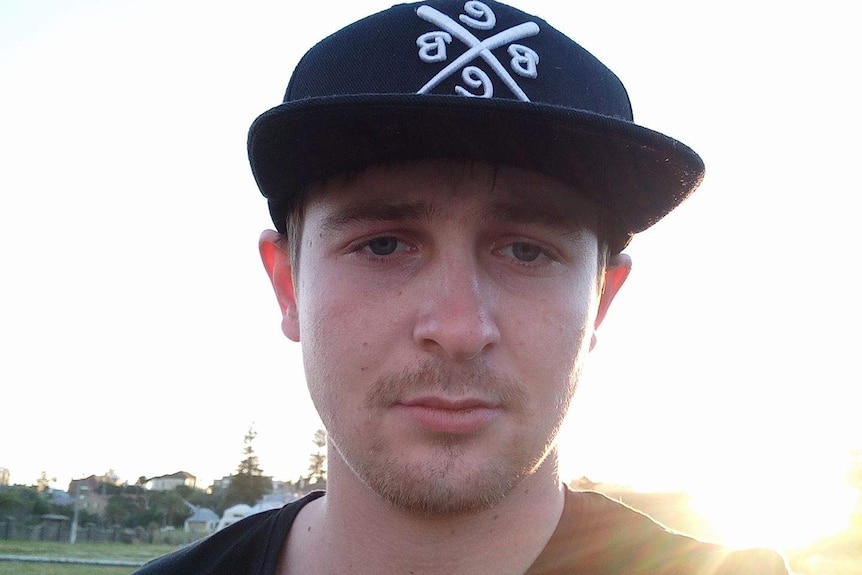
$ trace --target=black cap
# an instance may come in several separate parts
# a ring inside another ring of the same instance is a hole
[[[282,104],[259,116],[249,130],[248,151],[254,177],[269,206],[275,227],[284,233],[286,215],[297,192],[319,180],[371,166],[419,159],[467,159],[530,169],[566,182],[604,209],[613,219],[612,249],[621,250],[633,235],[656,223],[694,191],[703,178],[704,164],[696,153],[675,139],[634,124],[627,92],[617,76],[583,48],[539,18],[495,1],[430,0],[413,4],[401,4],[361,20],[333,34],[309,50],[295,68]]]

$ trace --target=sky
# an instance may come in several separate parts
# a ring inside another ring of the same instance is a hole
[[[258,233],[272,225],[247,163],[246,130],[257,115],[280,102],[292,68],[309,46],[348,23],[392,4],[389,0],[311,3],[300,9],[285,0],[224,3],[184,0],[0,1],[0,386],[0,462],[16,483],[33,484],[43,469],[63,489],[70,479],[113,470],[126,481],[187,470],[205,484],[235,471],[249,426],[258,432],[254,445],[265,473],[290,480],[305,472],[318,420],[305,389],[300,349],[281,335],[279,311],[257,254]],[[729,494],[744,502],[750,525],[760,511],[773,517],[790,497],[801,514],[822,508],[815,491],[842,494],[851,451],[862,449],[859,367],[860,277],[855,260],[859,115],[859,34],[843,2],[561,2],[526,0],[510,3],[539,15],[586,47],[621,77],[632,100],[636,122],[675,137],[698,151],[708,167],[704,184],[686,203],[630,244],[635,269],[603,325],[560,440],[562,474],[650,489],[683,489],[719,505]],[[760,507],[738,494],[756,493]]]

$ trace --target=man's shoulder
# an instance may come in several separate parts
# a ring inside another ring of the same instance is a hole
[[[669,575],[787,575],[788,571],[783,558],[776,552],[765,549],[734,550],[714,543],[702,541],[668,529],[642,512],[597,492],[569,492],[561,522],[548,547],[541,557],[543,564],[529,574],[580,573],[595,575],[637,574]]]
[[[254,575],[274,572],[281,549],[297,514],[304,505],[322,495],[322,492],[315,492],[280,508],[253,514],[199,541],[181,549],[153,560],[142,567],[135,575],[176,575],[192,573],[199,575]]]
[[[775,551],[761,548],[747,549],[734,549],[715,543],[700,540],[666,527],[644,513],[599,493],[587,492],[583,496],[592,508],[592,516],[603,516],[605,523],[599,533],[617,533],[617,538],[625,538],[630,542],[619,547],[626,548],[631,557],[643,558],[642,563],[653,566],[643,572],[688,575],[787,575],[788,570],[784,559]]]

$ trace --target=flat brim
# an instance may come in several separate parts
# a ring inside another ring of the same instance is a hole
[[[667,214],[696,189],[705,174],[702,158],[681,142],[628,121],[579,110],[511,100],[397,94],[393,95],[341,96],[313,98],[285,103],[260,115],[249,130],[248,150],[252,171],[262,194],[268,199],[272,219],[279,232],[285,231],[285,218],[297,193],[311,184],[339,174],[351,173],[370,166],[422,159],[464,159],[518,167],[538,172],[569,184],[584,197],[589,198],[613,218],[614,237],[609,238],[613,249],[619,252],[635,233],[645,230]]]

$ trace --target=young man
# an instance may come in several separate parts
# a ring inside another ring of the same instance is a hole
[[[308,388],[329,434],[328,489],[278,510],[250,517],[196,545],[151,563],[142,573],[268,574],[399,573],[431,574],[786,574],[782,559],[768,550],[732,551],[669,532],[645,516],[594,493],[570,493],[558,477],[555,440],[597,329],[630,270],[630,259],[621,252],[632,236],[662,218],[698,186],[704,171],[699,156],[679,142],[633,124],[625,87],[598,60],[540,19],[495,2],[430,0],[391,8],[334,34],[310,50],[295,70],[283,104],[261,115],[250,129],[249,151],[252,168],[278,231],[263,232],[259,249],[281,310],[284,335],[302,343]]]

